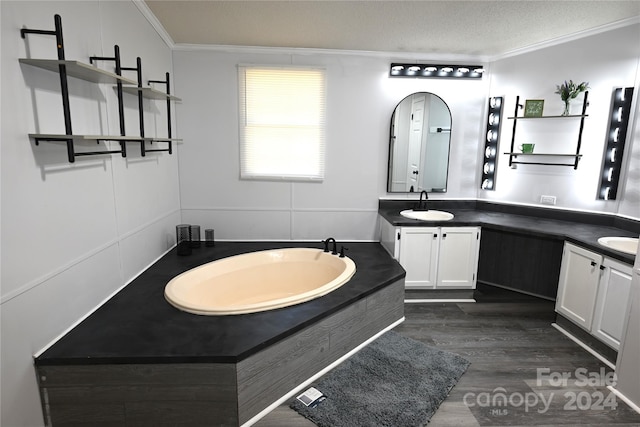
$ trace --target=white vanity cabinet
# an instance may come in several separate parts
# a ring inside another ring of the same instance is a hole
[[[629,298],[631,293],[632,267],[629,265],[605,258],[603,262],[604,268],[597,295],[593,322],[591,330],[592,334],[616,350],[620,347]]]
[[[590,332],[593,316],[600,277],[600,266],[604,257],[600,255],[569,243],[565,243],[561,267],[556,306],[556,311],[583,328]]]
[[[619,348],[631,285],[631,266],[604,257],[600,254],[587,250],[569,243],[565,243],[556,303],[556,311],[587,331],[600,340],[616,350]]]
[[[431,289],[436,288],[438,267],[438,258],[440,231],[438,227],[402,227],[397,235],[399,238],[399,251],[395,256],[406,271],[405,286],[409,288]]]
[[[475,289],[480,237],[480,227],[395,227],[383,220],[381,224],[381,243],[400,263],[406,271],[405,286],[409,289]]]

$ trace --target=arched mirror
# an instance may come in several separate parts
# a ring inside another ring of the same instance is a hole
[[[426,92],[419,92],[410,95],[403,99],[396,107],[392,115],[391,124],[388,171],[387,192],[420,192],[424,190],[431,192],[446,192],[450,148],[451,114],[448,106],[441,98],[434,94]]]

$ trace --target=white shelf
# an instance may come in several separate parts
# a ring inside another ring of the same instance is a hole
[[[129,93],[137,95],[141,91],[144,98],[151,99],[167,99],[175,101],[181,101],[181,99],[175,96],[167,94],[159,90],[149,87],[127,86],[123,86],[123,91]]]
[[[588,114],[576,114],[572,115],[558,115],[536,116],[527,116],[507,117],[507,119],[514,120],[512,119],[522,120],[539,119],[560,118],[577,118],[588,117]]]
[[[182,142],[182,139],[174,138],[152,137],[126,136],[102,135],[76,135],[54,134],[29,134],[30,138],[40,141],[65,141],[69,140],[86,141],[131,141],[138,142],[142,141],[149,142]]]
[[[582,154],[570,153],[565,154],[561,153],[533,153],[511,152],[506,152],[503,154],[514,156],[514,157],[521,156],[546,156],[567,157],[582,157]]]
[[[64,64],[66,68],[67,75],[87,81],[97,83],[115,83],[120,80],[123,84],[133,85],[137,85],[136,81],[123,77],[118,75],[78,61],[60,60],[40,59],[20,58],[18,62],[57,73],[59,72],[59,65]]]

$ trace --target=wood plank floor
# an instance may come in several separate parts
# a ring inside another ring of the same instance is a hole
[[[468,359],[472,364],[432,418],[429,427],[454,426],[640,426],[640,415],[610,393],[606,386],[593,383],[606,381],[601,374],[610,372],[609,368],[551,326],[555,318],[553,302],[516,293],[493,287],[479,285],[476,294],[476,303],[405,304],[405,322],[394,329],[404,335],[443,350],[454,352]],[[258,427],[311,427],[315,425],[300,416],[286,405],[281,405],[254,425]],[[565,384],[558,385],[549,380],[553,373],[571,375]],[[506,395],[506,405],[501,406],[500,393]],[[548,370],[548,375],[538,375],[538,368]],[[577,379],[583,372],[590,381]],[[615,401],[617,409],[609,409]]]

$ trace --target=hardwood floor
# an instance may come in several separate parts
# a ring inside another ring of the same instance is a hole
[[[479,285],[476,294],[477,303],[434,303],[405,305],[405,322],[393,330],[440,349],[457,353],[473,363],[432,418],[429,427],[463,426],[640,426],[640,416],[605,387],[612,371],[590,354],[551,326],[555,318],[553,302],[493,287]],[[315,425],[300,416],[286,405],[281,405],[254,425],[260,427],[311,427]],[[563,375],[571,377],[563,381],[555,378]],[[546,370],[538,374],[539,369]]]

